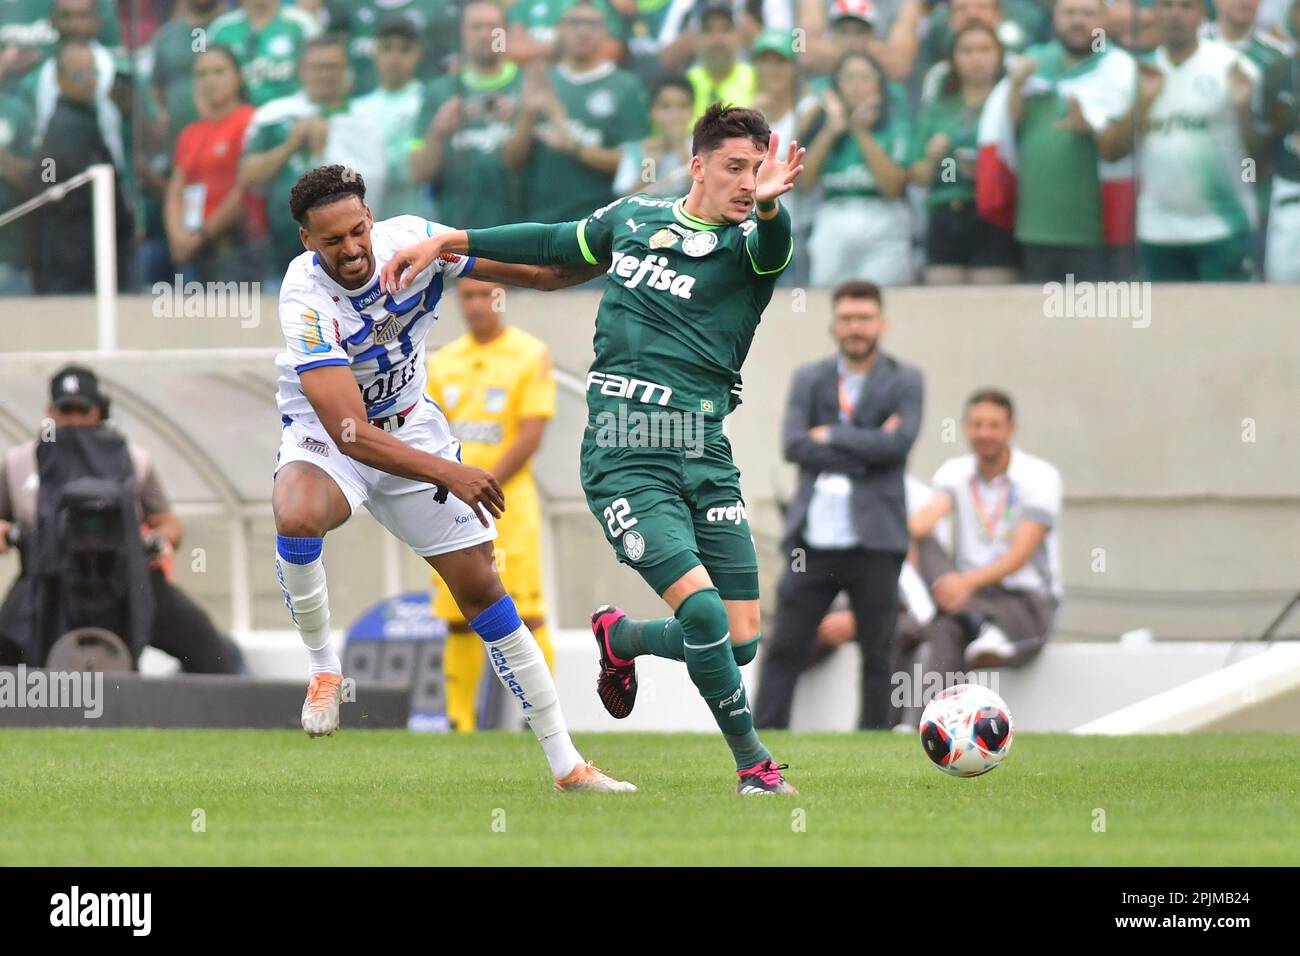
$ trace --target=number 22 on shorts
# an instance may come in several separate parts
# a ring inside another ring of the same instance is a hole
[[[631,515],[630,504],[626,498],[618,498],[609,506],[604,509],[607,528],[611,537],[616,538],[620,537],[623,533],[637,524],[637,518]]]

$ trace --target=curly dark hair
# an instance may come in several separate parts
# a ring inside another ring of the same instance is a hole
[[[353,194],[364,203],[366,188],[362,174],[346,166],[335,164],[315,168],[305,173],[292,188],[289,198],[290,211],[295,221],[304,225],[307,215],[311,209],[338,201]]]

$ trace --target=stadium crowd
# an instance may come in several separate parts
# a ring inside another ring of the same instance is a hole
[[[146,290],[161,280],[260,281],[273,287],[301,243],[287,211],[288,189],[308,167],[340,161],[364,173],[376,218],[415,212],[459,227],[574,219],[629,191],[675,196],[685,191],[692,120],[718,99],[761,109],[785,141],[795,136],[810,150],[792,209],[801,242],[785,283],[830,286],[854,277],[885,285],[1105,279],[1300,281],[1299,1],[1276,0],[666,0],[240,0],[21,0],[0,5],[0,205],[7,210],[100,161],[117,169],[121,288]],[[90,193],[84,188],[0,228],[0,293],[84,292],[93,286]]]

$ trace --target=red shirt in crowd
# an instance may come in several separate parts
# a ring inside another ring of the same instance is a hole
[[[242,104],[222,119],[199,119],[183,128],[177,140],[174,157],[175,166],[181,172],[186,187],[201,183],[204,187],[204,218],[209,217],[235,186],[245,133],[256,109],[251,104]],[[245,198],[248,224],[254,235],[266,232],[265,208],[262,198],[250,192]]]

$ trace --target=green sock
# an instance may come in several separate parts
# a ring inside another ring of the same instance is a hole
[[[684,660],[682,626],[676,618],[637,620],[624,617],[615,624],[609,635],[609,647],[614,655],[624,660],[631,660],[644,654],[680,661]]]
[[[744,684],[728,639],[729,624],[726,609],[715,588],[694,592],[679,605],[676,614],[683,633],[682,647],[689,675],[706,703],[735,758],[737,769],[745,769],[771,757],[756,734]]]

